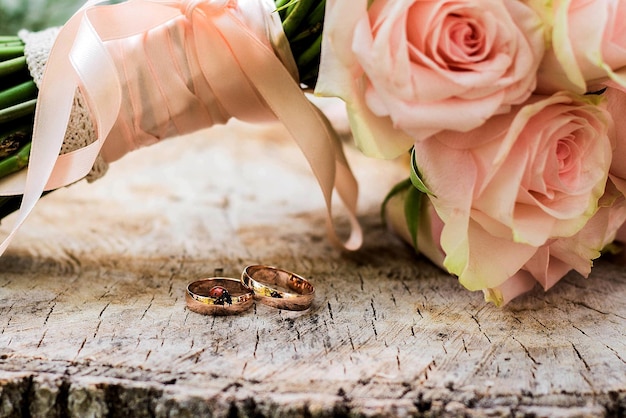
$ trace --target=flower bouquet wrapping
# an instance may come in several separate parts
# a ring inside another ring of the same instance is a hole
[[[16,38],[6,37],[6,65],[16,60],[15,68],[3,80],[5,93],[12,100],[0,104],[6,117],[1,130],[10,134],[16,145],[7,155],[10,168],[1,173],[0,194],[4,196],[3,216],[20,207],[15,226],[0,248],[2,252],[42,194],[85,178],[92,180],[103,175],[108,164],[134,149],[225,122],[234,117],[247,122],[282,121],[301,148],[318,180],[328,207],[329,233],[332,241],[349,249],[359,248],[362,233],[355,216],[357,186],[343,153],[340,141],[327,119],[305,96],[305,91],[316,79],[325,2],[305,0],[284,4],[270,0],[210,1],[133,0],[117,4],[88,1],[64,26],[34,33],[21,31]],[[342,199],[353,227],[351,235],[344,241],[336,235],[330,211],[333,191]],[[29,88],[24,94],[12,93],[18,89],[25,90],[23,85]],[[19,127],[19,135],[12,131],[14,125]]]
[[[334,188],[348,209],[353,232],[346,241],[336,236],[329,210],[330,240],[352,250],[359,247],[362,235],[356,220],[356,182],[343,155],[341,145],[324,115],[307,100],[304,91],[343,99],[356,145],[368,156],[390,159],[408,155],[407,180],[394,188],[383,203],[385,216],[393,230],[435,263],[455,275],[468,290],[483,290],[487,299],[500,306],[539,283],[547,290],[572,269],[588,276],[593,262],[616,239],[626,218],[626,169],[620,157],[625,139],[621,114],[626,105],[626,0],[275,0],[131,0],[113,6],[89,0],[62,28],[0,39],[16,51],[1,58],[22,69],[2,72],[4,90],[20,87],[19,97],[0,103],[1,131],[15,139],[12,148],[0,157],[10,161],[5,172],[0,161],[1,216],[21,207],[15,227],[0,248],[2,252],[41,194],[84,178],[93,179],[103,174],[108,164],[134,149],[235,118],[255,122],[277,119],[284,123],[304,152],[320,185],[329,208]]]

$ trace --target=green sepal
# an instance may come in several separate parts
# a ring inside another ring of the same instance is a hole
[[[411,151],[410,164],[410,179],[414,187],[423,193],[427,194],[431,196],[436,197],[428,188],[425,184],[421,178],[418,167],[415,162],[415,150],[413,147]]]
[[[405,219],[415,250],[418,251],[418,236],[420,220],[425,193],[417,189],[409,178],[398,183],[393,187],[385,197],[381,206],[381,218],[384,225],[386,222],[386,210],[388,202],[394,197],[403,193],[405,194],[404,207],[404,213]]]
[[[418,236],[420,220],[420,215],[422,211],[423,199],[426,194],[414,187],[408,189],[404,204],[404,214],[407,225],[412,241],[415,250],[418,251]]]
[[[386,222],[385,220],[386,216],[386,208],[389,201],[395,196],[413,187],[410,179],[406,179],[398,183],[388,192],[383,201],[381,205],[381,219],[384,225]]]
[[[602,256],[603,255],[610,255],[614,256],[618,255],[622,253],[624,248],[622,244],[617,242],[611,242],[603,247],[601,251]]]

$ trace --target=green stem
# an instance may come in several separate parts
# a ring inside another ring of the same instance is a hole
[[[6,76],[12,74],[21,70],[27,68],[26,58],[24,56],[20,56],[15,58],[0,62],[0,77]]]
[[[292,0],[284,6],[283,9],[286,9],[285,13],[288,15],[292,13],[297,5],[297,3],[300,1],[298,0]]]
[[[283,30],[287,38],[290,39],[296,34],[298,29],[300,25],[306,18],[315,0],[299,0],[294,5],[292,10],[287,9],[287,16],[283,22]]]
[[[299,42],[303,41],[313,35],[316,35],[322,30],[323,24],[320,22],[317,23],[312,25],[299,33],[291,40],[291,44],[295,44]]]
[[[321,0],[316,6],[311,13],[309,13],[306,19],[307,26],[313,26],[318,24],[323,25],[324,19],[326,0]]]
[[[0,61],[2,61],[24,55],[24,48],[23,44],[21,45],[11,46],[4,46],[0,47]]]
[[[299,56],[296,61],[298,68],[305,68],[311,63],[319,59],[321,52],[322,39],[322,35],[320,33],[315,41],[303,52]]]
[[[28,165],[29,155],[30,154],[31,142],[29,142],[21,148],[17,153],[1,161],[0,162],[0,178],[20,170]]]
[[[277,0],[275,2],[276,10],[280,12],[281,11],[285,8],[289,6],[294,0]]]
[[[13,196],[0,196],[0,220],[7,216],[19,209],[23,196],[21,195],[17,195]]]
[[[0,110],[0,125],[29,115],[33,115],[35,110],[36,104],[37,99],[35,98]]]
[[[298,69],[300,82],[309,88],[313,88],[316,83],[321,51],[321,35],[323,28],[326,0],[274,0],[280,12],[284,32],[297,65]]]
[[[0,109],[2,109],[31,100],[37,97],[37,87],[33,80],[29,80],[0,92]]]
[[[319,70],[319,65],[315,65],[309,69],[302,69],[300,76],[300,82],[306,86],[308,86],[308,90],[313,90],[316,84],[317,79]]]
[[[3,125],[0,134],[0,160],[8,157],[15,153],[21,146],[31,141],[32,135],[33,121],[32,117],[28,117],[9,123]]]

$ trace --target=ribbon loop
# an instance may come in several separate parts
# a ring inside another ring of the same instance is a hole
[[[183,0],[181,4],[183,13],[187,18],[187,19],[191,20],[191,17],[196,8],[201,8],[206,11],[218,11],[224,9],[232,0]]]

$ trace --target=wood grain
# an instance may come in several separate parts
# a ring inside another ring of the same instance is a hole
[[[356,416],[534,416],[539,417],[624,416],[626,409],[626,271],[618,264],[601,260],[588,280],[571,274],[546,294],[538,290],[501,309],[485,304],[480,293],[470,293],[388,233],[379,221],[379,204],[390,186],[407,174],[395,163],[371,160],[350,149],[349,156],[361,185],[360,217],[365,229],[365,246],[357,253],[344,253],[330,246],[325,236],[323,200],[301,154],[279,126],[255,127],[234,123],[139,150],[114,164],[106,177],[92,184],[80,183],[45,197],[0,262],[0,417],[79,416],[213,417]],[[242,316],[209,318],[186,310],[183,291],[190,280],[215,274],[237,277],[245,264],[273,264],[308,277],[317,288],[313,308],[299,314],[258,305]],[[2,231],[7,231],[12,220],[3,220]]]

